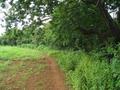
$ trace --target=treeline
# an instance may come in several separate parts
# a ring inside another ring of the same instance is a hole
[[[24,29],[22,30],[17,29],[19,28],[13,28],[7,31],[6,31],[4,35],[0,37],[0,44],[3,45],[14,45],[29,44],[34,44],[39,45],[41,43],[42,33],[42,29],[38,29],[33,27],[34,26],[29,26],[31,27],[24,27]]]
[[[106,46],[109,42],[113,44],[117,44],[120,40],[119,35],[120,29],[120,21],[119,23],[120,17],[119,0],[113,1],[111,1],[107,0],[102,2],[98,0],[100,2],[96,2],[93,0],[83,0],[80,2],[76,0],[71,0],[61,1],[55,0],[51,2],[46,0],[46,2],[38,1],[33,2],[35,1],[27,0],[28,1],[21,0],[23,1],[19,1],[15,4],[13,6],[11,1],[11,3],[12,7],[9,14],[6,19],[7,23],[7,29],[5,34],[1,37],[0,38],[0,44],[5,45],[12,45],[29,44],[33,44],[38,45],[42,44],[51,46],[56,47],[60,49],[72,49],[76,50],[83,49],[87,51],[90,51],[97,48],[101,48]],[[44,20],[41,19],[41,17],[47,17],[45,16],[50,15],[52,20],[42,28],[40,27],[43,23]],[[18,23],[21,22],[24,26],[23,30],[20,30],[16,27],[12,29],[12,25]],[[107,11],[109,10],[113,13],[115,9],[119,9],[116,11],[117,15],[114,19],[111,17],[109,12]],[[34,23],[29,24],[25,24],[30,22],[24,22],[24,20],[28,14],[30,16],[27,20]],[[43,6],[39,7],[41,5],[47,5],[46,8],[42,7]],[[19,6],[20,10],[17,6]],[[30,5],[32,4],[33,6]]]

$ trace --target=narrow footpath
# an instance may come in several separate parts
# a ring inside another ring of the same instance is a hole
[[[59,68],[54,59],[48,56],[46,56],[43,58],[42,59],[41,63],[45,65],[45,67],[43,71],[41,71],[41,73],[37,75],[32,75],[27,81],[26,86],[26,90],[62,90],[68,90],[68,89],[65,83],[65,79],[64,74]],[[38,89],[37,86],[38,86],[40,85],[43,87],[40,89],[40,88]],[[42,81],[41,83],[37,83],[41,81]]]

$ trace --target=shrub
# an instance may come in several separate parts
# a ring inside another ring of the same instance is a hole
[[[81,52],[72,52],[68,52],[57,53],[53,55],[59,59],[57,60],[62,69],[66,72],[67,78],[69,82],[73,89],[74,90],[119,90],[120,88],[120,62],[119,62],[115,60],[110,64],[107,63],[103,60],[98,60],[102,57],[94,56],[92,56],[80,51]],[[93,53],[93,55],[95,54],[97,53]]]
[[[22,44],[17,46],[24,48],[29,48],[33,49],[37,48],[37,45],[33,44]]]

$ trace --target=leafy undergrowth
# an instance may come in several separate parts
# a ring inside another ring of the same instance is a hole
[[[120,90],[120,63],[116,61],[114,61],[110,64],[106,63],[103,59],[103,61],[100,60],[101,58],[94,56],[87,55],[87,54],[82,51],[75,52],[71,51],[63,51],[65,52],[54,53],[51,55],[57,58],[57,61],[61,68],[65,71],[67,76],[67,80],[73,90]]]

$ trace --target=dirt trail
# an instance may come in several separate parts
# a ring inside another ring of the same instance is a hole
[[[0,90],[68,90],[68,89],[65,83],[65,79],[64,74],[60,69],[54,59],[48,56],[44,56],[44,58],[37,60],[28,60],[24,61],[20,60],[15,60],[15,61],[13,60],[11,64],[8,66],[9,68],[5,73],[4,71],[4,76],[2,80],[1,82],[0,80]]]
[[[44,70],[39,74],[37,75],[33,75],[27,80],[26,89],[27,90],[68,90],[65,84],[65,81],[64,74],[59,68],[53,58],[49,57],[50,56],[46,56],[42,59],[41,63],[42,63],[46,65]],[[40,85],[43,87],[41,88],[37,88],[37,86],[38,86]],[[41,81],[43,82],[40,82]]]

